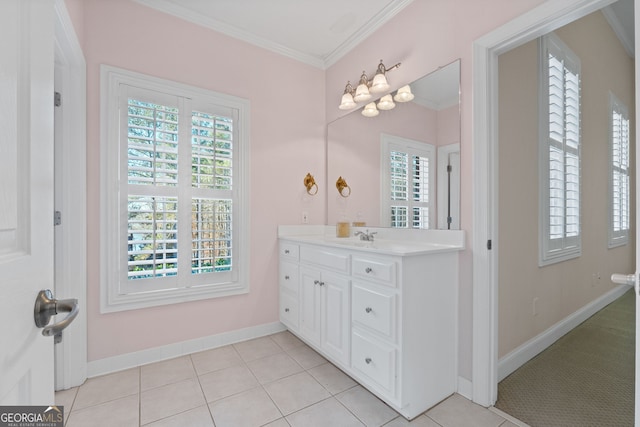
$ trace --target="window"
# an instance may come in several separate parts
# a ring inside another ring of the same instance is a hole
[[[102,65],[102,107],[103,132],[101,144],[103,226],[101,232],[102,244],[101,307],[103,312],[123,310],[248,292],[248,222],[246,213],[248,173],[248,129],[249,107],[245,100]]]
[[[435,194],[435,147],[432,145],[395,136],[381,135],[382,183],[381,223],[396,228],[418,228],[425,229],[432,228],[435,220],[434,200]]]
[[[609,248],[628,244],[630,222],[630,153],[629,149],[630,143],[630,125],[627,107],[610,92],[610,174],[609,181],[610,185],[609,204],[610,209],[609,218]]]
[[[581,228],[580,197],[581,193],[580,174],[580,93],[581,88],[580,75],[580,61],[557,36],[550,34],[541,38],[540,46],[542,70],[540,82],[540,127],[541,131],[540,148],[540,265],[546,265],[580,256],[581,252]]]

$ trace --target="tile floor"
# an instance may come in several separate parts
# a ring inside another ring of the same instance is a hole
[[[133,426],[239,427],[243,426],[298,427],[367,426],[486,427],[512,427],[522,425],[508,416],[479,406],[456,394],[409,423],[389,407],[331,364],[292,334],[286,331],[272,335],[90,379],[81,386],[56,393],[56,403],[65,407],[66,427]]]

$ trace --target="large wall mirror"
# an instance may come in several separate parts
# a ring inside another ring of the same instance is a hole
[[[327,132],[327,218],[329,226],[342,220],[374,227],[460,229],[460,59],[409,84],[414,97],[411,102],[396,102],[395,109],[379,111],[376,117],[365,117],[360,108],[330,123]],[[340,193],[335,186],[339,177],[349,186]]]

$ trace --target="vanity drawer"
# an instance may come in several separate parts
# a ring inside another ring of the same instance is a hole
[[[354,281],[352,288],[352,320],[381,334],[386,338],[395,341],[395,333],[396,303],[397,297],[395,291],[379,286],[374,286]]]
[[[293,330],[297,330],[299,322],[299,306],[297,297],[284,292],[280,292],[280,321]]]
[[[281,287],[297,294],[298,293],[299,279],[299,268],[297,264],[290,263],[286,262],[280,262],[279,273],[279,282]]]
[[[286,259],[294,261],[298,261],[299,257],[299,245],[293,243],[285,242],[281,242],[279,246],[280,256],[282,259]]]
[[[300,260],[305,262],[314,264],[320,266],[327,267],[340,272],[344,272],[348,273],[350,264],[350,254],[331,249],[325,249],[320,247],[310,246],[302,246],[300,253]]]
[[[397,269],[395,260],[380,258],[381,259],[358,256],[354,256],[352,262],[352,276],[364,278],[371,280],[372,279],[384,284],[395,287],[396,285],[396,271]]]
[[[377,385],[387,391],[391,396],[395,396],[396,364],[396,349],[393,347],[369,338],[355,330],[352,332],[352,366],[354,369],[368,378]]]

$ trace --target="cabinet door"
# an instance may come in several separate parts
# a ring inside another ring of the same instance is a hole
[[[322,316],[322,331],[321,335],[322,339],[321,347],[332,357],[341,362],[347,364],[349,363],[350,337],[350,322],[349,318],[350,302],[350,283],[347,278],[329,273],[323,272],[321,284],[322,304],[321,314]]]
[[[300,308],[299,312],[300,324],[300,334],[314,344],[320,345],[320,320],[321,322],[320,308],[321,276],[320,271],[309,268],[300,268]]]

